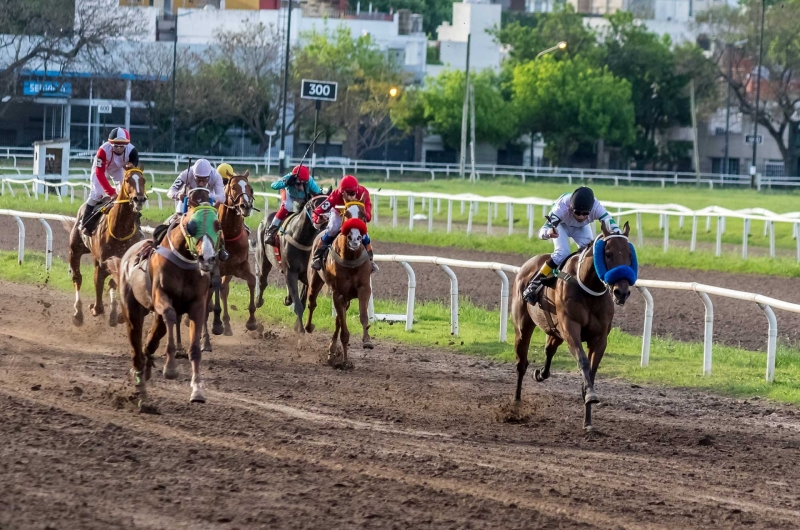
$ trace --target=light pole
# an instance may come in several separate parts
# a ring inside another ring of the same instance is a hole
[[[728,76],[726,106],[725,148],[724,149],[724,164],[723,175],[730,175],[729,150],[729,136],[730,114],[731,91],[732,73],[732,60],[733,50],[743,45],[747,42],[747,38],[733,43],[727,43],[728,59]]]
[[[290,48],[291,24],[292,8],[292,0],[288,0],[287,29],[286,30],[284,82],[282,100],[281,138],[279,160],[279,171],[282,175],[285,167],[285,149],[286,125],[287,98],[288,92],[289,70]]]
[[[398,87],[393,86],[389,89],[388,94],[392,99],[397,97],[399,95],[399,91]],[[384,161],[388,161],[388,147],[389,143],[388,140],[385,144],[384,153]]]
[[[268,137],[268,148],[266,152],[266,160],[267,172],[269,175],[271,163],[271,151],[272,137],[278,132],[275,130],[265,130],[264,132]]]
[[[762,63],[764,29],[765,11],[766,7],[765,0],[761,1],[761,18],[760,25],[759,48],[756,88],[756,97],[754,111],[752,164],[750,169],[751,177],[751,188],[755,189],[757,187],[756,182],[757,165],[756,158],[757,154],[758,124],[758,117],[760,98],[761,61]]]
[[[539,52],[535,58],[536,59],[540,58],[541,56],[556,50],[561,50],[566,49],[567,45],[567,41],[560,41],[554,46],[540,52]]]
[[[174,27],[175,34],[173,44],[172,84],[172,93],[171,116],[171,152],[175,154],[175,138],[176,134],[175,125],[176,97],[176,71],[177,53],[178,31],[178,16],[176,13],[175,18],[175,29]]]

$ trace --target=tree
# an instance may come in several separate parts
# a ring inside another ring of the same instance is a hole
[[[579,55],[589,60],[599,59],[596,34],[584,25],[584,17],[576,12],[570,4],[557,4],[554,11],[550,13],[541,13],[518,19],[493,32],[498,43],[508,47],[508,56],[511,69],[517,64],[534,60],[538,53],[551,47],[562,41],[567,41],[567,48],[553,55],[556,60],[571,58]]]
[[[613,74],[628,81],[631,86],[636,127],[636,141],[631,147],[631,153],[639,166],[655,162],[659,156],[659,148],[657,144],[657,135],[674,126],[685,126],[691,122],[688,85],[692,75],[691,71],[678,72],[675,55],[668,34],[661,37],[647,30],[645,26],[635,22],[632,13],[619,11],[607,17],[610,23],[603,39],[605,56],[605,63]]]
[[[425,88],[418,91],[410,91],[392,117],[396,124],[408,131],[415,126],[428,125],[434,133],[439,134],[446,145],[454,149],[460,149],[463,104],[465,91],[465,76],[463,71],[444,71],[437,78],[429,79]],[[514,138],[516,131],[516,118],[513,107],[502,97],[498,76],[490,70],[485,70],[476,74],[471,74],[470,79],[475,91],[475,134],[477,142],[487,142],[501,147]]]
[[[755,108],[759,37],[759,24],[761,13],[761,2],[757,0],[743,0],[738,7],[720,6],[698,16],[696,21],[707,29],[709,39],[715,44],[711,59],[721,79],[728,85],[742,113],[756,118],[759,125],[765,128],[775,141],[783,157],[785,174],[792,175],[798,172],[797,157],[798,129],[800,125],[800,116],[797,112],[800,101],[800,34],[796,31],[800,20],[800,0],[789,0],[775,6],[769,1],[765,14],[764,37],[761,77],[760,106]],[[747,39],[745,43],[734,50],[732,56],[733,64],[732,75],[728,74],[728,45]]]
[[[383,12],[396,11],[400,9],[409,9],[412,13],[421,14],[423,17],[423,30],[428,36],[432,38],[438,27],[446,20],[450,20],[452,13],[452,5],[454,0],[373,0],[372,5],[378,11]],[[362,12],[364,5],[362,2]]]
[[[348,28],[341,26],[332,32],[312,32],[301,35],[301,45],[294,51],[295,59],[292,69],[294,94],[300,94],[300,82],[303,78],[326,80],[338,82],[339,97],[336,102],[323,104],[319,125],[325,133],[326,145],[334,134],[341,131],[346,133],[343,149],[345,156],[359,158],[368,151],[382,146],[398,137],[389,117],[398,99],[390,96],[390,87],[403,87],[407,78],[400,65],[395,64],[384,50],[380,50],[369,35],[362,35],[354,40]],[[294,129],[308,131],[313,125],[313,102],[295,97],[295,108]]]
[[[585,60],[579,58],[557,61],[548,55],[537,60],[518,65],[514,68],[512,86],[514,106],[521,131],[539,133],[547,144],[546,155],[560,164],[567,163],[569,157],[581,145],[601,139],[613,145],[626,146],[633,142],[635,136],[633,108],[630,83],[614,76],[607,67],[595,67]]]
[[[79,57],[86,64],[99,66],[104,62],[97,54],[106,50],[113,41],[133,34],[140,29],[142,22],[120,8],[115,0],[90,0],[75,2],[64,0],[2,0],[0,4],[0,90],[4,95],[13,92],[20,72],[27,68],[43,68],[46,64],[48,70],[65,70],[72,61]]]

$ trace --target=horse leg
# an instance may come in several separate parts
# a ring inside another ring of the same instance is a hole
[[[233,335],[230,323],[230,318],[228,308],[228,298],[230,290],[230,283],[232,276],[228,275],[223,277],[220,290],[220,294],[222,305],[222,309],[223,335],[227,336],[231,336]]]
[[[512,318],[515,330],[515,343],[514,347],[516,356],[517,383],[515,395],[515,402],[521,401],[521,392],[523,381],[529,365],[528,354],[531,338],[536,326],[527,311],[527,304],[522,300],[521,296],[515,296],[512,302]]]
[[[294,327],[294,331],[302,335],[305,331],[302,321],[305,308],[305,300],[300,298],[298,287],[298,273],[290,269],[286,274],[286,279],[287,287],[292,303],[294,312],[296,316],[296,321]]]
[[[340,321],[341,334],[340,337],[343,352],[342,357],[342,365],[346,368],[348,361],[348,348],[350,335],[346,319],[349,306],[349,301],[345,301],[344,296],[333,296],[335,301],[338,297],[339,302],[336,307],[337,313],[337,317]]]
[[[590,366],[590,373],[592,388],[593,389],[596,373],[605,352],[607,344],[607,336],[603,335],[595,338],[587,343],[587,348],[589,352]],[[592,429],[591,407],[593,402],[587,401],[584,395],[585,404],[584,429],[588,430]]]
[[[358,293],[359,311],[360,322],[362,327],[362,347],[365,349],[373,349],[374,347],[369,334],[370,323],[369,322],[369,300],[371,296],[371,289],[368,283],[366,288],[359,289]]]
[[[258,250],[255,258],[256,276],[256,289],[257,293],[256,306],[258,308],[262,307],[264,302],[264,294],[267,284],[269,272],[271,271],[272,265],[269,261],[266,255],[267,250],[261,239],[261,229],[259,226],[259,235],[257,239],[259,241]]]
[[[82,302],[80,296],[80,291],[82,283],[82,276],[80,268],[81,258],[81,254],[71,248],[70,251],[69,261],[75,293],[74,314],[73,313],[72,321],[75,326],[79,326],[83,324]]]
[[[136,389],[141,400],[146,397],[146,382],[147,378],[145,372],[147,361],[144,353],[142,349],[142,338],[144,318],[147,312],[133,299],[132,293],[127,301],[132,301],[131,309],[128,313],[127,324],[127,332],[128,338],[132,351],[132,361],[133,367],[131,371]]]
[[[147,337],[145,347],[145,352],[147,359],[146,375],[145,379],[149,381],[151,369],[154,364],[153,360],[161,339],[166,335],[167,331],[165,321],[161,315],[157,314],[154,317],[153,323]],[[175,361],[170,365],[165,365],[164,370],[164,376],[168,379],[176,379],[178,375]]]
[[[94,264],[94,281],[96,298],[95,303],[90,306],[91,313],[94,317],[104,313],[103,294],[105,283],[105,281],[109,274],[105,267],[95,259]]]
[[[200,372],[200,363],[202,355],[200,345],[201,323],[205,318],[207,314],[207,304],[205,299],[201,298],[190,308],[190,346],[189,353],[192,371],[190,403],[205,403],[206,400],[203,391],[202,378]]]
[[[250,296],[250,302],[248,308],[250,316],[246,323],[246,329],[251,331],[256,329],[257,325],[257,321],[255,316],[256,306],[254,299],[256,286],[256,276],[250,271],[249,267],[246,263],[241,272],[240,277],[246,281]]]
[[[314,311],[317,306],[317,300],[319,293],[324,285],[324,282],[320,276],[314,272],[310,279],[310,284],[307,288],[307,299],[308,315],[305,328],[306,332],[310,333],[314,331],[315,327],[312,321]]]
[[[216,268],[211,277],[211,286],[213,290],[213,296],[214,300],[213,311],[214,316],[213,320],[212,331],[213,335],[222,335],[224,331],[224,327],[220,317],[221,313],[220,300],[221,278],[218,271]]]
[[[546,357],[543,369],[536,369],[534,372],[534,377],[538,382],[542,382],[550,377],[550,370],[552,359],[558,348],[563,343],[563,339],[553,336],[548,335],[545,348],[545,353]]]
[[[213,350],[210,340],[210,336],[209,332],[208,323],[209,316],[212,312],[213,308],[213,291],[209,289],[207,297],[206,310],[203,317],[202,338],[202,345],[201,350],[205,352],[212,352]]]
[[[571,352],[575,357],[583,377],[583,392],[585,404],[598,403],[599,401],[593,387],[593,382],[591,376],[591,371],[589,359],[584,351],[580,338],[581,328],[579,324],[573,321],[568,321],[565,326],[566,330],[566,340]]]
[[[118,295],[116,283],[112,276],[109,280],[109,292],[111,309],[109,314],[108,323],[110,327],[116,327],[118,323],[122,323],[122,314],[118,312],[118,304],[117,299]]]
[[[174,367],[176,350],[175,335],[175,331],[179,326],[178,316],[175,310],[172,306],[171,301],[167,295],[159,289],[155,291],[154,302],[154,309],[155,313],[163,318],[167,329],[167,335],[168,339],[166,355],[167,360],[163,372],[166,379],[170,367]]]

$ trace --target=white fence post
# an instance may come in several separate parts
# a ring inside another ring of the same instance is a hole
[[[715,256],[720,258],[722,250],[722,240],[723,224],[722,217],[718,215],[717,220],[717,226],[716,243]]]
[[[44,226],[46,233],[45,258],[46,256],[45,265],[46,271],[49,272],[51,268],[52,262],[52,256],[53,252],[52,248],[53,244],[53,235],[52,230],[50,226],[45,219],[40,218],[39,221]]]
[[[492,221],[493,217],[492,212],[493,208],[491,203],[488,204],[487,215],[487,233],[488,235],[492,235]]]
[[[645,300],[645,318],[644,322],[642,344],[640,366],[645,367],[649,365],[649,359],[651,343],[651,336],[654,310],[653,305],[653,299],[646,287],[637,287],[637,288]]]
[[[704,320],[705,324],[704,331],[703,364],[703,375],[706,376],[711,374],[712,364],[712,351],[713,329],[713,305],[707,294],[702,292],[697,292],[703,302],[705,307],[705,315]]]
[[[13,218],[17,224],[19,233],[18,240],[18,264],[21,265],[24,259],[25,237],[25,227],[19,216],[13,216]]]
[[[414,207],[415,199],[412,195],[408,197],[409,220],[409,230],[413,230],[414,226]]]
[[[495,269],[495,273],[500,277],[501,281],[500,321],[500,326],[499,339],[501,343],[505,343],[507,339],[507,331],[509,307],[509,281],[505,272],[501,270]]]
[[[663,250],[665,253],[668,252],[669,244],[669,216],[665,215],[665,221],[663,225],[664,229],[664,233]]]
[[[747,259],[748,253],[748,240],[750,229],[750,219],[743,219],[743,226],[742,249],[742,259]]]
[[[514,209],[513,204],[509,203],[507,205],[508,228],[508,235],[512,235],[514,230]]]
[[[695,252],[696,249],[697,237],[698,218],[695,214],[692,219],[692,231],[690,243],[690,252]]]
[[[453,205],[453,201],[452,200],[448,200],[447,217],[447,227],[446,231],[448,234],[451,233],[452,229]]]
[[[643,231],[642,216],[641,212],[637,212],[636,215],[637,242],[637,246],[643,246]]]
[[[767,362],[766,373],[766,381],[770,383],[774,382],[774,378],[776,355],[777,331],[777,321],[773,311],[768,305],[758,303],[758,305],[765,313],[769,322],[768,335]]]
[[[445,265],[439,265],[440,268],[446,273],[450,280],[451,316],[451,335],[458,336],[459,332],[458,325],[458,284],[457,277],[449,267]]]
[[[433,228],[433,199],[429,199],[428,202],[428,232],[432,232]]]

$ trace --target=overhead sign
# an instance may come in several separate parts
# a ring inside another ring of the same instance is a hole
[[[301,98],[306,99],[329,101],[336,101],[337,97],[337,91],[338,83],[334,82],[303,79],[301,87]]]
[[[746,135],[745,138],[746,143],[750,144],[753,143],[754,139],[756,144],[761,144],[763,143],[763,139],[762,135]]]
[[[55,81],[43,81],[28,80],[24,81],[23,90],[24,95],[29,96],[60,97],[70,97],[72,93],[71,83],[68,82],[62,83]]]
[[[97,112],[100,114],[110,114],[112,111],[112,105],[108,104],[98,104],[97,107]]]

